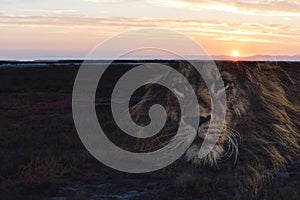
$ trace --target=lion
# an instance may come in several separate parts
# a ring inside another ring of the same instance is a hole
[[[284,170],[289,163],[299,156],[299,127],[300,111],[298,93],[293,89],[300,81],[297,75],[293,78],[276,63],[260,62],[256,63],[252,62],[247,63],[241,62],[217,62],[217,66],[222,77],[226,91],[227,109],[224,128],[220,132],[220,137],[211,152],[205,158],[199,158],[198,153],[211,120],[211,100],[209,91],[203,80],[188,62],[180,61],[171,65],[188,79],[196,92],[201,112],[198,117],[200,118],[198,133],[192,144],[185,153],[185,157],[178,161],[180,167],[173,167],[178,169],[174,176],[177,186],[186,188],[188,184],[194,187],[199,186],[199,179],[203,178],[203,174],[209,174],[206,170],[213,169],[213,177],[208,181],[212,184],[220,183],[233,186],[234,190],[231,197],[239,198],[245,192],[249,192],[255,196],[261,186],[270,180],[280,170]],[[157,138],[141,141],[142,151],[154,151],[167,143],[176,133],[180,112],[177,107],[179,102],[174,101],[174,94],[164,88],[157,88],[152,85],[144,86],[144,95],[148,97],[158,96],[161,104],[166,108],[168,119],[164,128]],[[158,102],[146,100],[132,106],[131,113],[137,124],[144,125],[149,123],[147,112],[151,105]]]

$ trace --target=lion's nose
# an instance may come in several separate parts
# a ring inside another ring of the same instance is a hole
[[[211,115],[207,115],[209,116],[203,117],[201,115],[200,120],[200,125],[205,123],[209,121],[210,121],[211,117]]]

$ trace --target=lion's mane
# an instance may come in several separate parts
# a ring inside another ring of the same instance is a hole
[[[296,76],[294,80],[278,65],[267,63],[259,63],[255,66],[245,64],[241,64],[236,67],[235,73],[238,73],[239,83],[243,85],[243,89],[246,91],[250,106],[246,116],[242,117],[238,123],[238,129],[240,130],[241,140],[239,158],[236,166],[241,169],[240,173],[246,175],[245,184],[256,192],[257,188],[280,170],[285,170],[287,164],[299,156],[299,141],[300,137],[299,132],[299,123],[300,111],[298,98],[294,98],[298,94],[292,89],[294,85],[300,83]]]
[[[229,159],[218,164],[218,170],[214,170],[214,179],[209,180],[213,184],[221,180],[220,182],[231,185],[240,193],[248,191],[255,195],[261,186],[275,175],[279,170],[285,170],[287,165],[292,162],[295,158],[299,158],[300,145],[299,147],[300,136],[299,131],[300,107],[299,99],[300,69],[295,69],[292,73],[288,73],[280,65],[285,63],[271,63],[261,62],[257,63],[251,62],[235,62],[231,63],[225,62],[217,62],[218,69],[234,74],[237,78],[235,84],[238,84],[242,99],[246,99],[249,104],[245,114],[241,117],[236,119],[235,129],[239,132],[240,137],[239,151],[237,160],[233,159]],[[140,118],[150,105],[142,101],[131,110]],[[155,96],[157,91],[151,89],[146,92],[146,96]],[[185,177],[193,177],[194,182],[198,180],[195,169],[192,176]],[[184,178],[176,175],[176,178],[181,180],[179,184],[184,184]],[[180,65],[178,71],[182,71],[186,73],[186,69],[181,67],[187,65]],[[164,99],[169,99],[168,93],[162,93]],[[169,115],[172,119],[172,115],[177,121],[178,115],[173,113]],[[178,168],[181,174],[187,167]],[[200,178],[206,175],[200,167],[201,174]],[[195,187],[200,185],[192,183]],[[222,177],[219,180],[216,176]],[[167,103],[165,104],[172,104],[172,102]]]

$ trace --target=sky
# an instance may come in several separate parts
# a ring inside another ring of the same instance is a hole
[[[300,54],[300,0],[189,0],[0,0],[0,59],[17,58],[46,58],[65,57],[80,58],[84,57],[98,44],[122,32],[147,27],[158,27],[173,30],[186,35],[194,40],[205,49],[209,55],[232,55],[232,52],[238,52],[238,56],[267,55],[277,56],[282,55],[287,55],[291,56]]]

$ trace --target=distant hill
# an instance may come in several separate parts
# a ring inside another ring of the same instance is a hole
[[[244,61],[279,61],[300,61],[300,55],[289,56],[285,55],[278,56],[264,55],[254,55],[256,56],[242,57],[237,58],[237,60]],[[212,56],[214,60],[233,60],[234,58],[230,56],[221,55],[219,56]]]

